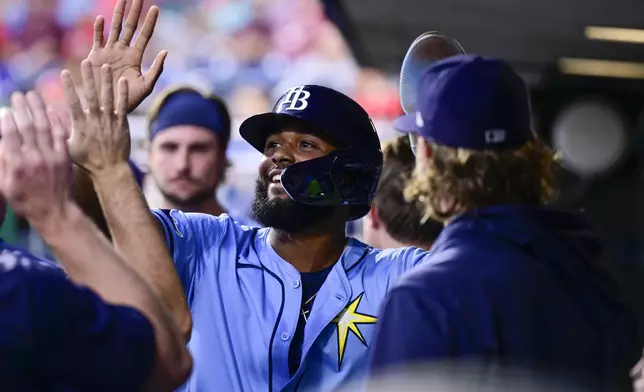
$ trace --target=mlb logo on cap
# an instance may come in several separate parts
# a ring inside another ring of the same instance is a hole
[[[454,148],[463,148],[475,150],[505,150],[518,148],[534,138],[531,126],[530,99],[527,87],[522,79],[502,60],[471,55],[457,55],[434,63],[426,70],[420,80],[418,88],[417,112],[399,118],[394,121],[394,126],[398,131],[416,134],[434,143]]]

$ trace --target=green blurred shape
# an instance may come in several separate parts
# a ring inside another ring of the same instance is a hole
[[[13,245],[16,245],[19,239],[18,232],[18,219],[11,208],[12,207],[7,207],[5,218],[3,223],[0,227],[0,237],[6,242]]]

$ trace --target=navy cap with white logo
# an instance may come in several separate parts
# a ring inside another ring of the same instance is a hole
[[[419,82],[417,98],[417,112],[399,118],[394,121],[394,126],[397,130],[418,135],[437,144],[455,148],[464,148],[476,150],[493,150],[516,149],[535,137],[531,129],[530,101],[527,87],[521,77],[507,64],[501,60],[471,55],[457,55],[435,62],[425,71]]]

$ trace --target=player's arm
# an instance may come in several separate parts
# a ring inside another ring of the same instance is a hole
[[[73,189],[76,202],[86,215],[111,242],[111,234],[101,207],[92,179],[87,172],[75,165],[73,167]]]
[[[127,339],[130,333],[145,335],[144,315],[155,330],[152,334],[154,343],[148,353],[157,353],[152,356],[154,365],[147,381],[147,390],[172,390],[186,380],[191,368],[191,359],[176,324],[147,283],[126,265],[97,229],[89,221],[69,196],[70,163],[65,131],[59,117],[52,111],[48,120],[42,99],[33,91],[26,96],[16,92],[12,97],[12,110],[3,112],[0,123],[2,130],[0,191],[18,215],[26,218],[48,244],[75,283],[93,288],[105,301],[138,309],[129,313],[104,311],[97,301],[71,311],[79,312],[75,321],[64,314],[54,315],[75,327],[76,334],[62,328],[60,332],[95,345],[99,354],[110,349],[104,346],[109,342],[123,350],[122,355],[131,354],[119,346],[119,336],[112,342],[113,334],[121,334]],[[43,298],[35,306],[46,313],[50,306],[46,301],[74,301],[76,297],[64,298],[58,296],[58,290],[53,290],[45,295],[37,295],[43,286],[35,283],[36,298]],[[89,355],[81,351],[78,345],[71,344],[69,348],[75,348],[70,354],[82,357],[90,363],[101,356],[92,357],[93,347],[88,345]],[[121,318],[142,319],[133,323],[131,332],[123,331],[129,326]],[[48,320],[37,313],[39,325],[45,325]],[[84,310],[88,311],[89,321],[84,320]],[[63,276],[56,270],[56,276]]]
[[[69,377],[69,381],[83,382],[93,390],[137,390],[133,387],[145,385],[145,391],[172,391],[183,383],[190,374],[192,362],[178,327],[150,286],[128,266],[111,247],[107,241],[76,205],[66,207],[66,215],[58,217],[57,221],[36,228],[52,250],[74,282],[92,289],[108,303],[121,306],[107,305],[90,292],[65,286],[64,282],[51,283],[57,288],[49,295],[38,297],[41,302],[38,307],[44,314],[38,325],[43,326],[42,336],[45,355],[42,359],[45,368],[54,376]],[[57,314],[49,314],[48,309],[58,309]]]
[[[414,288],[405,286],[397,286],[389,293],[381,310],[372,347],[371,374],[376,375],[387,369],[391,369],[418,361],[446,357],[450,355],[450,338],[448,324],[448,313],[440,303],[423,295]]]
[[[107,239],[111,241],[111,234],[104,215],[92,180],[89,174],[81,168],[73,164],[73,174],[74,178],[73,183],[73,188],[76,201],[80,207],[90,219],[107,238]],[[136,183],[141,186],[140,178]],[[130,163],[131,167],[133,164],[131,161]]]
[[[122,0],[115,6],[110,33],[106,40],[103,35],[105,18],[97,17],[94,29],[94,45],[82,68],[85,99],[88,103],[87,117],[84,112],[71,78],[67,72],[63,82],[66,101],[72,115],[73,133],[71,143],[72,156],[75,162],[89,172],[100,201],[114,243],[126,257],[129,264],[151,284],[170,310],[187,342],[192,326],[192,321],[184,292],[163,239],[158,223],[154,219],[127,163],[130,150],[130,140],[127,117],[152,91],[162,71],[166,52],[160,52],[146,75],[140,73],[143,54],[153,34],[159,11],[155,6],[150,8],[136,40],[132,41],[139,24],[143,0],[134,0],[123,24],[127,1]],[[113,101],[117,80],[120,84],[118,105]],[[107,81],[104,66],[115,73]],[[113,113],[116,107],[118,114]]]
[[[114,103],[113,76],[110,66],[103,66],[101,100],[96,94],[96,85],[89,62],[85,60],[81,67],[86,101],[89,109],[84,111],[69,72],[63,71],[62,79],[65,96],[72,118],[73,133],[70,148],[74,161],[90,174],[115,246],[120,250],[131,267],[151,285],[167,306],[182,332],[186,342],[189,338],[192,326],[192,321],[185,294],[157,221],[151,213],[128,163],[130,143],[129,126],[127,119],[128,81],[121,78],[118,88],[118,101]]]

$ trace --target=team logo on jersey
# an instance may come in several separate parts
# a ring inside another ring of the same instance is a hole
[[[284,99],[280,103],[281,105],[286,106],[284,110],[303,110],[307,108],[309,103],[307,99],[311,96],[310,92],[305,90],[303,86],[298,86],[288,90],[284,95]]]
[[[364,293],[361,293],[358,297],[353,300],[332,322],[337,324],[338,359],[338,371],[341,367],[350,330],[354,334],[366,348],[367,344],[359,328],[359,325],[364,324],[374,324],[378,321],[376,317],[358,312],[358,308]]]

